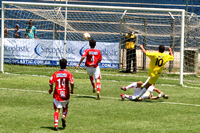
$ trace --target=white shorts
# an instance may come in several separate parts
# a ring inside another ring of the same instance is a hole
[[[149,99],[151,97],[151,93],[147,91],[141,96],[142,100],[147,99]]]
[[[89,76],[94,76],[94,79],[101,79],[101,75],[99,66],[95,67],[97,68],[90,67],[86,67],[87,72]]]
[[[150,86],[145,93],[141,96],[143,100],[144,99],[150,99],[148,98],[153,97],[153,93],[155,86]]]
[[[59,108],[67,108],[69,104],[69,100],[63,101],[64,102],[57,101],[54,97],[54,109]]]

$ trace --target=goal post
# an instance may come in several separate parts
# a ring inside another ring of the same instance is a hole
[[[184,44],[185,38],[184,40],[185,26],[185,10],[181,9],[144,8],[136,7],[128,7],[106,6],[84,5],[62,4],[41,3],[25,2],[20,2],[2,1],[2,15],[1,26],[4,27],[4,21],[9,19],[11,26],[17,22],[22,22],[26,21],[31,18],[38,22],[38,27],[41,26],[40,30],[41,36],[39,40],[46,41],[41,39],[52,39],[48,32],[51,32],[51,27],[52,23],[58,24],[59,35],[60,39],[57,39],[60,41],[59,48],[63,48],[63,44],[68,45],[67,43],[72,43],[69,41],[82,41],[82,33],[89,32],[96,41],[103,45],[105,39],[106,45],[110,43],[115,42],[119,44],[120,33],[120,19],[125,11],[133,13],[135,12],[140,14],[141,16],[145,16],[142,14],[147,14],[152,12],[155,13],[166,13],[170,12],[173,13],[180,14],[180,60],[180,70],[179,68],[180,76],[180,80],[179,84],[183,86],[183,80]],[[4,31],[2,27],[1,32],[1,72],[4,72],[4,46],[5,42],[4,35]],[[53,20],[53,17],[50,17],[52,8],[56,8],[61,6],[62,10],[58,10],[58,16],[57,20]],[[12,13],[18,15],[18,18],[14,18],[11,22],[10,18],[5,18],[5,6],[8,6],[7,12],[11,12],[8,17],[12,17]],[[65,52],[65,51],[69,50],[64,47],[64,52],[59,49],[57,54],[62,55],[59,57],[64,57],[70,54]],[[106,51],[107,47],[103,49],[103,53],[108,56],[110,52],[110,54],[114,54],[112,50],[112,46],[109,46],[111,51]],[[10,31],[13,31],[13,27],[10,26]],[[118,54],[121,50],[121,46],[119,45],[119,49]],[[61,42],[66,39],[68,42]],[[79,42],[82,43],[88,44],[88,42]],[[76,63],[80,60],[75,60],[74,63]],[[105,62],[105,66],[109,63]],[[17,12],[18,9],[21,12]],[[46,20],[49,23],[45,23]],[[38,43],[37,40],[33,40]],[[48,35],[49,37],[44,38]],[[69,10],[71,10],[71,15]],[[84,11],[86,15],[83,14]],[[10,37],[6,39],[13,38]],[[88,26],[85,28],[84,26]]]

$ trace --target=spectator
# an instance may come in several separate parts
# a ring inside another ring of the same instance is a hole
[[[133,30],[134,30],[134,27],[133,26],[129,26],[129,33],[126,34],[125,41],[125,48],[127,49],[126,52],[126,72],[129,73],[130,73],[131,69],[131,61],[133,61],[133,74],[137,73],[136,72],[137,65],[136,62],[137,64],[136,55],[136,45],[135,47],[136,39],[136,35]]]
[[[6,27],[6,23],[4,21],[4,38],[8,36],[8,29]]]
[[[32,25],[32,20],[29,20],[29,25],[30,26],[26,27],[26,31],[25,34],[26,38],[30,39],[34,39],[34,38],[38,39],[38,37],[36,35],[37,32],[35,27],[33,26]]]
[[[16,24],[15,27],[14,31],[15,29],[13,37],[16,38],[21,38],[21,30],[19,30],[19,24]]]

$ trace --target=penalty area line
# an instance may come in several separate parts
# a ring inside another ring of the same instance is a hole
[[[4,88],[0,88],[0,90],[11,90],[18,91],[31,92],[44,93],[48,93],[48,91],[43,91],[29,90],[18,89]],[[199,107],[200,105],[194,104],[181,103],[171,102],[158,102],[161,103],[166,104],[179,105],[190,106],[194,106]],[[73,96],[88,97],[97,97],[93,95],[86,95],[74,94],[70,94]],[[106,99],[116,99],[120,100],[121,98],[110,97],[102,96],[101,97],[101,98]]]

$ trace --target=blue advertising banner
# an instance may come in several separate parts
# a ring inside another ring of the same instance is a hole
[[[66,46],[66,51],[64,51],[64,41],[62,40],[51,40],[23,39],[11,39],[6,38],[5,40],[4,47],[4,62],[6,63],[17,64],[38,65],[46,65],[57,66],[59,65],[59,61],[62,57],[63,59],[64,52],[66,52],[66,58],[68,61],[68,66],[76,66],[81,58],[82,55],[85,49],[90,48],[89,46],[89,42],[87,41],[67,41]],[[101,51],[102,57],[102,62],[99,64],[100,68],[114,68],[118,69],[119,67],[119,43],[115,43],[97,42],[96,46],[95,48],[99,49]],[[85,61],[83,61],[81,65],[81,67],[85,67]]]

